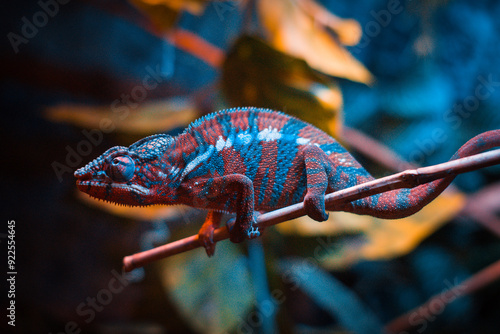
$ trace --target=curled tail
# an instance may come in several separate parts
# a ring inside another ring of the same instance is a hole
[[[358,200],[348,204],[340,210],[350,212],[388,219],[395,219],[407,217],[417,212],[433,200],[450,185],[455,176],[451,176],[409,189],[398,189]],[[461,158],[480,153],[489,149],[500,146],[500,130],[492,130],[478,135],[467,142],[456,152],[450,160]],[[365,182],[370,180],[367,178]]]

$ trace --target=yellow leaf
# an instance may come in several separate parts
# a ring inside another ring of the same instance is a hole
[[[311,67],[328,75],[368,84],[374,81],[371,73],[359,62],[347,52],[340,42],[350,45],[357,44],[361,35],[361,27],[355,20],[343,20],[328,12],[325,8],[311,0],[258,0],[258,6],[259,14],[263,25],[267,29],[270,42],[276,49],[306,61]],[[334,38],[326,28],[331,29],[338,37]]]
[[[172,100],[144,103],[140,104],[137,108],[122,112],[113,112],[109,105],[100,106],[78,105],[63,104],[47,108],[45,111],[45,117],[53,121],[63,122],[89,129],[100,129],[104,132],[109,131],[104,129],[112,129],[112,131],[143,136],[186,126],[198,116],[198,112],[192,103],[185,99],[170,99]]]
[[[356,45],[360,41],[362,34],[362,30],[360,24],[356,21],[352,19],[341,19],[313,0],[296,0],[297,6],[305,13],[312,17],[316,23],[330,29],[338,38],[341,43],[350,46]]]
[[[352,236],[344,240],[333,242],[327,242],[323,239],[317,243],[322,249],[318,248],[319,260],[327,269],[338,269],[343,268],[361,260],[375,260],[388,259],[407,254],[417,246],[427,237],[456,215],[463,207],[465,203],[465,196],[458,192],[447,191],[414,215],[402,219],[386,220],[367,216],[355,215],[343,212],[331,212],[328,222],[319,223],[304,217],[278,225],[278,229],[283,233],[311,237],[318,237],[318,240],[327,236],[360,233],[362,241],[354,241]]]

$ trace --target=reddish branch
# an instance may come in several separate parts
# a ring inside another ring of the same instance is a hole
[[[495,150],[463,158],[432,166],[409,170],[325,195],[325,201],[326,207],[335,207],[362,198],[400,188],[411,188],[448,176],[455,175],[490,166],[500,163],[500,149]],[[156,248],[125,257],[123,261],[125,271],[130,271],[137,267],[141,267],[151,262],[183,252],[197,248],[201,246],[198,240],[198,234]],[[306,215],[303,203],[299,203],[284,208],[263,214],[258,217],[256,223],[257,227],[267,227]],[[229,233],[225,226],[215,230],[213,241],[217,242],[229,238]]]
[[[344,126],[342,132],[342,138],[351,148],[390,170],[400,172],[406,169],[414,169],[420,166],[407,162],[384,145],[359,131]],[[480,190],[474,194],[468,195],[466,204],[459,215],[471,218],[476,222],[494,234],[500,237],[500,218],[494,214],[500,210],[500,204],[497,199],[500,188],[500,182]],[[444,191],[458,191],[452,184]]]
[[[461,297],[472,293],[492,283],[500,277],[500,260],[482,270],[463,282],[432,297],[422,305],[393,320],[388,324],[385,327],[387,333],[399,333],[416,326],[421,325],[433,320],[437,315],[441,313],[448,304]]]

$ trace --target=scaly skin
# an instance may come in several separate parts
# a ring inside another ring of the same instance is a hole
[[[315,127],[285,114],[265,109],[251,108],[237,108],[208,115],[194,122],[181,134],[175,137],[163,134],[149,136],[128,147],[117,146],[110,149],[86,166],[76,171],[77,185],[80,190],[96,198],[125,205],[138,206],[157,204],[182,204],[210,210],[206,220],[199,232],[199,237],[209,256],[214,253],[213,230],[219,226],[222,211],[236,213],[236,219],[230,230],[230,241],[238,242],[259,236],[260,232],[254,225],[254,211],[269,211],[304,201],[307,214],[318,222],[329,218],[325,210],[324,198],[325,194],[373,180],[372,176],[334,139]],[[410,189],[399,189],[355,201],[339,207],[327,208],[331,211],[344,211],[391,219],[402,218],[417,212],[441,193],[452,182],[453,176]],[[500,129],[479,135],[468,142],[451,158],[464,157],[500,145]]]

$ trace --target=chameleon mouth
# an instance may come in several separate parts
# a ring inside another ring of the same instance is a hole
[[[148,188],[135,184],[117,182],[113,182],[103,171],[99,171],[95,172],[85,166],[75,171],[74,176],[77,178],[76,183],[78,189],[92,197],[114,203],[132,205],[144,205],[151,192]]]
[[[150,191],[146,188],[138,185],[133,185],[122,183],[114,183],[104,182],[97,180],[90,180],[80,179],[75,182],[79,190],[94,196],[96,196],[92,194],[103,192],[107,194],[111,191],[115,191],[118,193],[134,193],[141,196],[145,196],[149,195]]]

